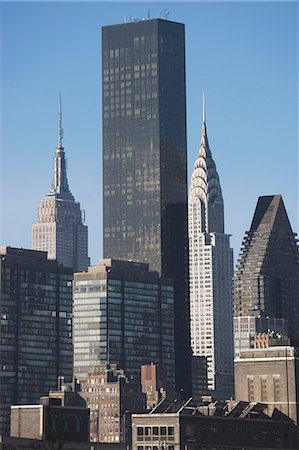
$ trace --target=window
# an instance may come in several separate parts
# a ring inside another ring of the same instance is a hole
[[[137,427],[137,435],[140,436],[144,434],[143,427]],[[143,450],[143,447],[142,448]]]

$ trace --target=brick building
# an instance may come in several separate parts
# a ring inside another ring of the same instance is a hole
[[[145,394],[141,393],[140,386],[130,383],[123,370],[119,369],[115,364],[102,364],[95,367],[94,371],[88,374],[81,382],[82,396],[86,401],[87,405],[90,409],[90,440],[94,442],[121,443],[129,443],[131,440],[131,412],[145,412]]]

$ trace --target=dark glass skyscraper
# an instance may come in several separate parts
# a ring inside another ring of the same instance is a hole
[[[161,275],[175,280],[176,375],[176,388],[187,390],[191,387],[189,336],[188,263],[187,214],[186,120],[184,24],[154,19],[104,27],[102,33],[103,107],[103,123],[104,257],[149,262],[151,270],[157,270]]]
[[[245,236],[235,276],[235,287],[234,292],[235,316],[251,316],[284,319],[288,322],[289,337],[299,339],[299,331],[298,327],[299,315],[299,263],[298,244],[290,224],[281,195],[259,197],[250,230]]]

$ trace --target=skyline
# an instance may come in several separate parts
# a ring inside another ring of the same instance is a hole
[[[227,233],[233,235],[231,241],[236,262],[244,232],[248,230],[258,195],[282,194],[294,233],[298,231],[298,216],[297,95],[297,72],[296,13],[299,6],[290,1],[284,4],[269,3],[261,4],[188,3],[188,9],[181,3],[119,3],[117,17],[113,3],[24,3],[2,4],[3,38],[2,114],[3,118],[1,205],[5,215],[1,222],[1,244],[31,249],[31,226],[36,220],[36,212],[40,201],[50,189],[57,136],[58,92],[62,90],[65,153],[69,163],[68,177],[70,189],[86,214],[86,224],[89,228],[89,254],[93,265],[102,257],[101,110],[101,26],[121,23],[124,15],[142,17],[151,9],[151,14],[158,16],[164,7],[170,10],[169,20],[185,23],[187,64],[186,69],[187,91],[188,189],[200,142],[202,92],[205,91],[207,108],[206,119],[210,145],[221,181],[225,207],[225,228]],[[56,29],[63,30],[63,35],[55,33]],[[198,27],[197,18],[203,19]]]

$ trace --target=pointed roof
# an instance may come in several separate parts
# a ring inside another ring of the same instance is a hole
[[[290,224],[284,204],[283,200],[281,195],[272,195],[270,196],[263,196],[259,197],[250,229],[250,232],[258,231],[262,232],[266,232],[283,230],[292,233],[291,225]]]
[[[55,198],[63,200],[74,201],[74,198],[69,189],[67,177],[66,164],[64,148],[62,144],[63,135],[62,120],[62,107],[61,96],[59,93],[59,100],[58,123],[58,142],[54,159],[54,170],[52,182],[51,189],[47,196],[55,197]]]
[[[191,180],[190,193],[190,198],[197,197],[205,205],[206,225],[204,225],[202,231],[209,232],[223,232],[224,228],[223,205],[223,201],[221,188],[219,178],[214,160],[209,146],[206,122],[206,113],[205,98],[203,95],[203,118],[201,132],[201,138],[199,151],[194,165],[194,169]]]

